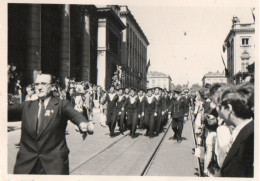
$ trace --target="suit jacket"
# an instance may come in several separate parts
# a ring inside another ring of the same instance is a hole
[[[22,104],[14,105],[8,107],[8,121],[14,121],[21,120],[22,122],[20,148],[17,155],[16,163],[14,169],[14,174],[29,174],[38,159],[39,159],[44,169],[47,174],[69,174],[69,165],[68,158],[69,150],[67,146],[65,136],[65,132],[67,124],[67,120],[71,120],[74,124],[78,125],[82,122],[86,121],[82,114],[74,110],[71,104],[68,100],[61,100],[61,99],[52,97],[47,105],[42,126],[37,135],[36,131],[36,127],[38,116],[39,104],[39,100],[31,101],[26,101]]]
[[[220,169],[221,176],[226,177],[253,177],[253,173],[254,153],[254,123],[253,121],[249,123],[240,131],[230,149],[223,163],[221,170]]]
[[[184,98],[181,98],[178,100],[174,98],[172,101],[171,99],[171,103],[169,108],[169,112],[171,112],[172,118],[180,118],[184,117],[185,111],[185,103],[183,99]]]

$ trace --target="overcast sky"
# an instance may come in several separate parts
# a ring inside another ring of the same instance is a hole
[[[250,7],[243,8],[223,7],[193,7],[155,6],[128,6],[130,10],[146,35],[150,43],[148,47],[148,60],[151,59],[151,65],[150,70],[156,70],[170,75],[174,84],[183,84],[189,81],[190,85],[194,83],[202,83],[202,78],[204,74],[210,71],[223,71],[224,69],[220,54],[222,51],[222,46],[225,39],[230,30],[232,23],[232,17],[237,16],[242,23],[252,23],[253,21],[252,15]],[[224,54],[224,58],[226,61],[226,54]]]

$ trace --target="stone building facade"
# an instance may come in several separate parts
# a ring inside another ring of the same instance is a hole
[[[202,80],[202,84],[204,88],[206,84],[210,84],[211,85],[215,83],[227,83],[227,77],[226,79],[224,70],[223,72],[216,71],[218,72],[209,72],[203,76]]]
[[[127,73],[124,74],[127,81],[124,80],[124,87],[134,86],[138,82],[135,77],[145,86],[146,81],[146,75],[144,71],[146,65],[147,45],[149,44],[143,33],[138,32],[140,28],[136,30],[135,37],[128,35],[134,41],[128,41],[132,48],[128,55],[131,59],[127,59],[124,56],[128,50],[123,48],[125,44],[123,37],[126,37],[125,32],[127,24],[123,20],[120,6],[114,5],[101,6],[87,5],[46,4],[20,4],[8,3],[8,64],[12,64],[16,65],[18,71],[23,74],[22,85],[33,83],[35,75],[38,71],[51,74],[57,77],[63,82],[65,77],[75,78],[78,81],[88,81],[91,83],[99,85],[106,89],[110,87],[112,81],[112,77],[118,65],[121,65]],[[126,66],[126,60],[129,60],[129,66]],[[142,38],[138,39],[136,34]],[[139,25],[135,22],[134,26]],[[130,79],[129,74],[133,75]]]
[[[225,47],[227,50],[227,68],[229,73],[228,78],[228,82],[231,83],[237,83],[236,76],[237,74],[242,72],[246,72],[247,70],[248,65],[249,65],[255,62],[255,23],[241,23],[237,17],[233,17],[233,22],[232,27],[226,38],[224,43]]]
[[[168,90],[168,91],[172,89],[171,84],[172,84],[172,80],[170,76],[160,72],[155,71],[152,71],[148,72],[147,78],[148,82],[148,88],[160,87],[161,88]]]
[[[147,77],[146,79],[147,74],[146,70],[147,60],[147,47],[150,43],[139,25],[136,20],[127,6],[121,6],[120,16],[122,21],[126,27],[122,33],[122,52],[121,57],[122,63],[122,68],[124,76],[122,82],[124,87],[133,87],[139,89],[139,88],[146,89]]]

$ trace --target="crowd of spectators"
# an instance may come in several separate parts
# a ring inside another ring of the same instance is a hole
[[[250,82],[237,85],[225,84],[214,84],[207,89],[202,91],[198,91],[193,99],[194,107],[192,110],[193,125],[196,144],[195,155],[199,158],[204,176],[243,177],[253,177],[254,153],[254,87]]]

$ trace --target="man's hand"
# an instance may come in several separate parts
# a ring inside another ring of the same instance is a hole
[[[157,116],[157,113],[155,111],[154,116]]]
[[[144,112],[142,112],[141,116],[142,114],[142,118],[144,116]]]
[[[121,112],[119,112],[118,115],[121,115]]]
[[[139,113],[138,116],[139,119],[141,117]]]
[[[89,122],[91,123],[84,122],[81,122],[79,126],[81,132],[85,133],[88,132],[89,134],[93,134],[94,130],[94,126],[93,123]]]
[[[121,110],[124,111],[124,107],[123,106]]]
[[[79,126],[81,132],[87,132],[88,130],[88,123],[86,122],[81,122]]]

